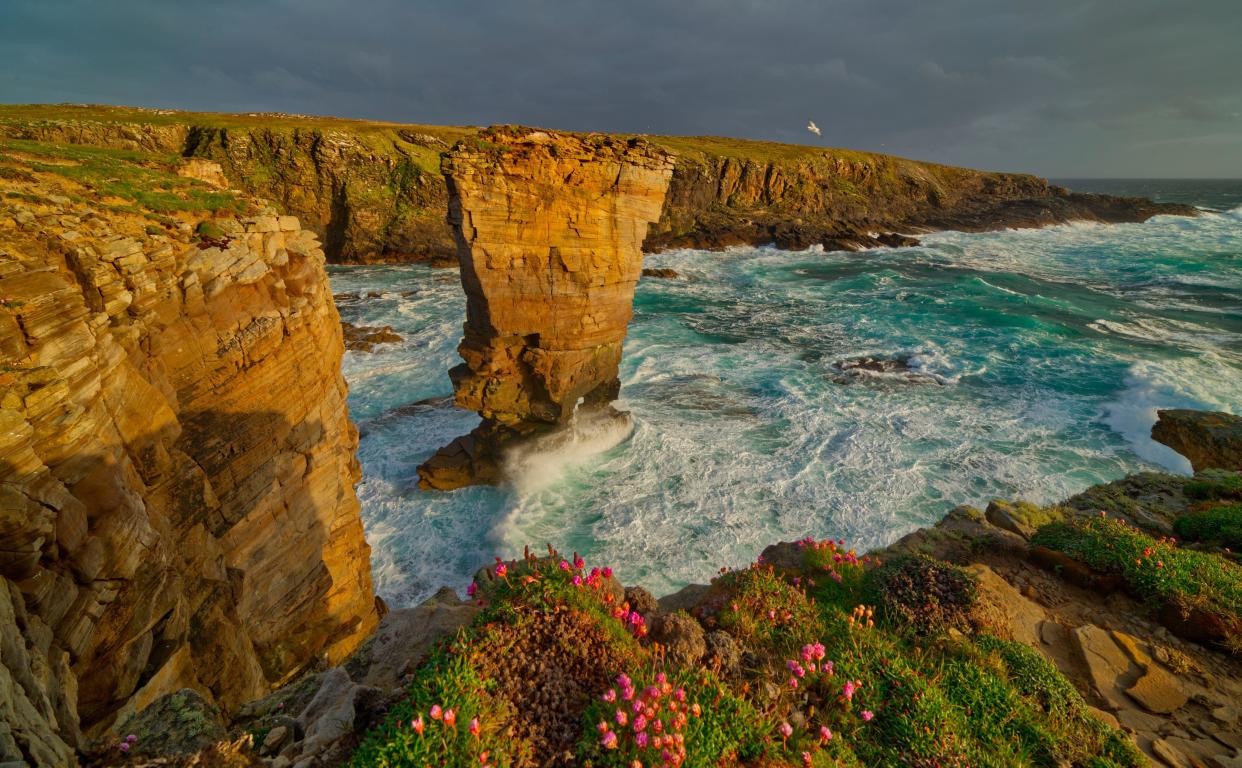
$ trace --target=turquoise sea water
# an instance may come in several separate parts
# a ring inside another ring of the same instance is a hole
[[[752,247],[714,253],[680,250],[648,257],[647,265],[674,267],[684,279],[640,281],[623,363],[621,406],[635,416],[631,434],[590,434],[557,454],[521,457],[515,486],[434,493],[418,491],[415,468],[439,446],[474,427],[478,417],[452,408],[447,369],[455,363],[465,304],[455,272],[419,266],[332,268],[333,287],[345,321],[394,326],[405,342],[345,356],[351,409],[362,433],[360,452],[364,475],[359,490],[380,593],[396,605],[412,604],[444,584],[461,588],[482,563],[549,542],[615,568],[625,583],[641,583],[659,594],[751,560],[767,543],[807,535],[841,537],[866,550],[933,522],[958,503],[984,504],[994,495],[1052,502],[1092,484],[1151,467],[1188,471],[1186,462],[1147,437],[1158,407],[1190,406],[1242,412],[1242,182],[1068,182],[1085,190],[1143,194],[1213,208],[1197,218],[1162,217],[1136,225],[1075,224],[1039,230],[927,235],[920,247],[859,253],[787,252]],[[835,364],[861,356],[905,360],[908,371],[844,374]]]

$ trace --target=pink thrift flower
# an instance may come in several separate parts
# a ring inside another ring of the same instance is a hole
[[[612,573],[611,567],[604,567],[601,571],[602,575],[606,578],[611,577]]]
[[[466,592],[467,596],[473,598],[477,591],[477,584],[473,582],[467,587]]]
[[[616,749],[618,745],[615,732],[609,731],[602,735],[601,740],[602,746],[606,749]]]
[[[498,577],[504,578],[507,573],[507,565],[503,562],[497,564],[495,568],[495,572]]]
[[[431,707],[429,712],[430,716],[433,720],[440,720],[442,716],[443,712],[441,706],[436,704]]]
[[[621,709],[617,709],[615,712],[615,719],[616,723],[620,726],[625,726],[628,721],[628,717],[625,711]]]
[[[123,752],[128,752],[131,746],[129,742],[123,741],[118,744],[118,749]]]
[[[648,734],[644,732],[640,732],[635,735],[634,740],[637,747],[641,748],[645,748],[648,746],[649,740]]]
[[[443,718],[445,723],[450,726],[455,726],[456,720],[456,714],[454,710],[450,709],[446,709],[443,714]]]
[[[421,736],[424,732],[425,726],[422,716],[420,714],[415,720],[411,721],[411,727],[415,732]]]
[[[585,563],[584,559],[579,556],[575,555],[574,562],[574,567],[577,569],[582,569],[585,567]]]
[[[564,571],[570,571],[571,567],[568,561],[562,560],[559,564],[559,568]]]
[[[572,583],[576,586],[582,586],[583,580],[580,575],[575,575],[572,580]]]
[[[797,677],[791,677],[788,681],[789,686],[793,689],[797,689],[799,684]]]
[[[821,726],[819,730],[819,736],[821,740],[826,742],[832,739],[833,735],[830,729],[826,726]]]
[[[602,701],[610,703],[616,701],[617,697],[616,689],[610,689],[602,695]]]
[[[783,738],[788,739],[792,734],[793,730],[791,725],[787,722],[783,722],[779,725],[778,729]]]
[[[133,734],[126,735],[125,741],[131,744],[135,743],[138,739],[137,735]]]
[[[871,721],[874,717],[874,713],[869,710],[864,710],[861,714],[862,719],[867,722]]]

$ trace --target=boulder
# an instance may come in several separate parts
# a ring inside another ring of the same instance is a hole
[[[1190,462],[1195,472],[1211,469],[1242,470],[1242,417],[1223,412],[1214,412],[1183,409],[1158,410],[1158,419],[1151,431],[1152,438],[1185,456]]]
[[[707,649],[704,630],[696,620],[683,611],[657,615],[650,625],[651,629],[650,638],[664,647],[666,658],[675,664],[683,666],[696,664],[703,656]]]

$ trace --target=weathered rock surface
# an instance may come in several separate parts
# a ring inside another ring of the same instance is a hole
[[[347,322],[341,322],[346,349],[357,351],[370,352],[379,344],[396,343],[403,341],[402,337],[394,331],[391,326],[356,326]]]
[[[1242,470],[1242,417],[1227,413],[1180,409],[1158,411],[1158,419],[1152,430],[1152,438],[1178,452],[1190,460],[1194,471],[1199,472],[1208,469]]]
[[[450,220],[457,235],[462,282],[467,298],[467,318],[459,351],[466,363],[451,370],[457,406],[478,412],[485,420],[469,444],[457,441],[419,469],[423,487],[443,488],[471,481],[495,479],[498,446],[506,440],[566,424],[582,401],[589,407],[606,407],[619,391],[618,368],[642,261],[641,245],[649,223],[657,220],[673,164],[668,154],[640,140],[625,141],[605,136],[578,136],[525,129],[494,128],[474,142],[461,142],[445,158],[443,168],[450,190]]]
[[[340,369],[341,331],[323,268],[324,255],[314,234],[273,216],[218,221],[228,236],[209,245],[189,241],[189,224],[166,235],[145,235],[144,219],[82,203],[33,185],[23,190],[46,203],[0,201],[0,619],[0,757],[45,765],[72,765],[73,751],[132,713],[181,688],[193,688],[226,714],[317,659],[343,660],[378,622],[354,485],[359,473]]]

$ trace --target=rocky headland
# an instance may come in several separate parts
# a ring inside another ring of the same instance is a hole
[[[709,137],[648,137],[650,144],[672,154],[674,166],[666,201],[642,243],[646,252],[678,247],[717,249],[740,244],[773,244],[787,250],[817,245],[836,251],[914,244],[913,234],[938,229],[984,230],[1011,227],[1035,227],[1074,220],[1114,222],[1141,221],[1158,214],[1195,215],[1191,206],[1153,203],[1148,200],[1072,193],[1032,175],[976,171],[866,152]],[[320,237],[330,263],[426,261],[447,266],[458,264],[453,231],[445,222],[451,193],[440,172],[439,155],[461,139],[480,134],[479,128],[411,125],[271,114],[229,115],[73,105],[0,107],[0,136],[57,144],[77,144],[175,155],[215,164],[200,168],[204,177],[225,178],[234,186],[277,203]]]
[[[467,315],[459,351],[465,362],[450,372],[457,406],[478,412],[484,420],[477,429],[441,450],[418,470],[423,488],[452,489],[468,483],[500,481],[503,448],[566,425],[572,419],[608,411],[619,390],[618,369],[642,262],[641,245],[649,225],[658,218],[673,167],[670,155],[640,139],[622,140],[605,136],[584,137],[536,130],[500,128],[460,143],[445,156],[443,169],[450,189],[449,219],[458,239],[461,278],[467,299]],[[606,418],[627,418],[612,411]]]
[[[294,217],[278,215],[244,196],[221,195],[201,184],[109,151],[19,151],[0,147],[0,564],[0,762],[64,767],[137,711],[181,688],[191,688],[226,716],[314,663],[342,661],[375,629],[379,616],[354,488],[359,472],[340,365],[342,338],[318,239]],[[96,172],[116,189],[105,197],[84,182]],[[138,200],[119,200],[130,182]]]
[[[339,362],[345,345],[316,232],[246,193],[227,189],[230,173],[164,152],[158,136],[182,130],[174,119],[126,127],[128,149],[0,138],[0,765],[391,766],[701,765],[794,766],[1234,766],[1242,764],[1242,525],[1242,473],[1237,472],[1237,415],[1165,411],[1152,433],[1195,463],[1195,477],[1145,473],[1095,487],[1051,507],[997,499],[982,510],[964,506],[881,551],[860,554],[838,539],[773,544],[752,563],[661,598],[620,583],[609,567],[550,549],[482,568],[464,598],[446,589],[422,605],[390,611],[374,598],[357,500],[356,432],[349,420]],[[682,161],[657,142],[502,128],[464,137],[445,161],[469,310],[456,398],[506,429],[557,429],[586,401],[607,413],[647,226],[659,231]],[[353,329],[363,343],[385,343],[383,328]]]

